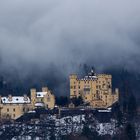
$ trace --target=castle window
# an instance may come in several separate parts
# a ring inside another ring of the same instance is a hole
[[[7,113],[6,118],[9,118],[11,116],[8,114]]]
[[[76,95],[76,91],[74,91],[74,95]]]
[[[15,108],[13,108],[14,113],[15,112]]]
[[[79,88],[80,90],[80,85]]]
[[[48,96],[47,101],[50,102],[50,97],[49,98]]]
[[[7,112],[9,112],[9,108],[7,108]]]

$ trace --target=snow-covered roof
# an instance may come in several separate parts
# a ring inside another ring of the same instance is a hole
[[[2,103],[11,104],[9,103],[14,104],[19,104],[26,103],[30,103],[30,101],[29,97],[19,96],[12,96],[11,98],[7,97],[2,97],[1,99]]]
[[[45,105],[42,103],[36,103],[35,106],[38,107],[43,107]]]
[[[95,80],[99,77],[96,76],[85,76],[83,80]]]
[[[34,110],[30,111],[26,112],[28,113],[36,113],[36,111]]]
[[[111,112],[111,109],[105,109],[103,110],[98,110],[98,112]]]
[[[43,97],[48,93],[46,92],[37,92],[36,95],[38,97]]]

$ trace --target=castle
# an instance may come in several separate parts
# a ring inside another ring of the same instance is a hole
[[[91,71],[88,75],[81,79],[75,74],[70,75],[70,97],[71,99],[76,97],[76,98],[80,97],[83,99],[84,103],[88,103],[91,107],[96,108],[107,108],[111,106],[119,100],[119,91],[116,87],[115,91],[112,90],[112,76],[107,74],[95,74],[93,70],[91,70]],[[33,111],[36,108],[44,108],[53,109],[55,105],[55,97],[52,93],[47,87],[43,87],[41,92],[37,92],[36,89],[31,89],[30,92],[30,98],[26,95],[20,96],[12,96],[12,95],[1,97],[0,95],[0,119],[7,118],[12,119],[16,119],[20,117],[22,115],[27,112]]]
[[[29,98],[27,95],[21,96],[14,96],[10,95],[7,97],[1,97],[0,95],[0,117],[1,119],[5,118],[10,119],[16,119],[25,113],[34,110],[36,108],[42,107],[46,108],[53,109],[55,105],[55,97],[47,87],[43,87],[41,92],[37,92],[36,89],[31,89],[31,95]]]
[[[70,98],[78,97],[82,97],[85,103],[89,103],[93,108],[106,108],[110,106],[119,100],[119,90],[116,88],[114,92],[112,90],[112,77],[111,75],[103,74],[95,74],[93,70],[91,70],[91,71],[88,75],[81,79],[78,78],[76,74],[74,74],[70,75]]]

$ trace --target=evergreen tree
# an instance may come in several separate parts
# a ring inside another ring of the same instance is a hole
[[[135,96],[132,94],[131,95],[129,98],[128,103],[128,114],[131,120],[132,119],[133,119],[137,113],[137,105]]]
[[[78,106],[84,103],[82,97],[79,96],[78,98],[76,97],[75,97],[71,99],[72,103],[76,106]]]
[[[95,131],[93,131],[85,124],[83,128],[82,135],[87,137],[88,139],[89,140],[100,140],[100,136],[99,136],[97,131],[93,130]]]
[[[115,117],[117,121],[117,126],[119,126],[123,124],[123,114],[120,108],[120,105],[118,103],[114,106],[113,111],[115,115]]]
[[[127,139],[128,140],[136,140],[136,134],[135,127],[131,124],[127,124],[126,129],[125,127],[125,131]]]
[[[68,97],[64,96],[59,96],[61,97],[56,97],[56,104],[60,106],[67,106],[69,104],[69,100]]]

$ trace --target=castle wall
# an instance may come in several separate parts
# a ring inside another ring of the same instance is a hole
[[[47,87],[43,87],[42,90],[42,92],[37,92],[36,89],[32,89],[30,90],[31,94],[31,96],[30,98],[25,95],[23,96],[14,96],[10,95],[7,97],[1,97],[0,95],[0,116],[1,120],[3,118],[12,119],[16,119],[25,113],[29,111],[33,110],[38,107],[42,107],[46,108],[53,109],[55,105],[55,97]],[[41,105],[43,106],[38,106]]]
[[[75,75],[70,75],[70,98],[77,97],[81,96],[85,102],[89,102],[92,106],[96,108],[101,107],[101,108],[103,107],[105,108],[110,106],[117,101],[118,101],[119,96],[119,92],[117,88],[114,94],[112,91],[112,77],[111,75],[103,74],[85,76],[84,78],[80,79],[78,79],[78,76],[74,74]]]

